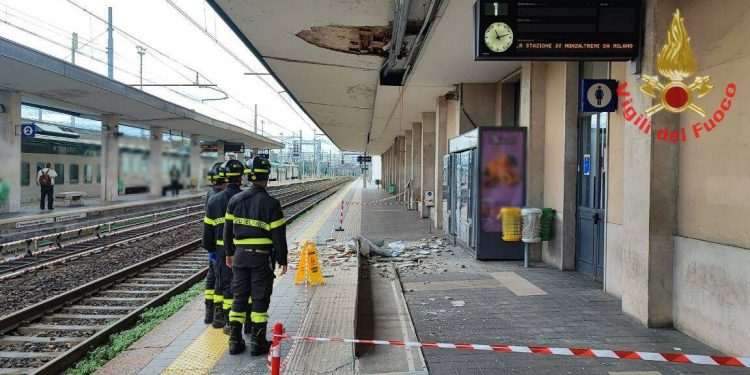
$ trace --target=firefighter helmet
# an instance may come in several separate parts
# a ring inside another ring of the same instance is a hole
[[[268,181],[271,170],[271,165],[269,161],[265,159],[255,156],[249,164],[247,172],[251,181]]]
[[[207,178],[210,182],[215,183],[219,177],[220,166],[223,164],[218,162],[211,167],[207,174]]]
[[[242,176],[245,170],[245,167],[240,161],[231,159],[225,162],[221,165],[222,177],[228,182],[238,183],[242,181]]]

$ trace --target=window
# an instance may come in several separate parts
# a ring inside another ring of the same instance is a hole
[[[96,179],[96,183],[100,184],[101,182],[101,165],[97,165],[96,170],[96,175],[97,175]]]
[[[58,163],[54,164],[54,169],[57,174],[57,176],[54,180],[54,184],[57,185],[64,184],[64,173],[65,167],[64,169],[64,164]]]
[[[27,162],[22,162],[21,165],[21,186],[29,186],[30,184],[30,164]]]
[[[70,167],[70,174],[69,183],[72,184],[78,184],[79,182],[80,177],[79,170],[79,165],[77,164],[71,164]]]
[[[91,184],[93,180],[93,166],[89,164],[84,165],[84,183],[87,184]]]

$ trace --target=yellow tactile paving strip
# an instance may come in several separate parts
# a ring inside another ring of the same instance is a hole
[[[195,374],[209,374],[220,360],[228,348],[228,338],[221,329],[215,329],[208,327],[205,331],[182,352],[162,373],[162,375]],[[306,230],[299,238],[301,240],[309,239],[315,236],[326,222],[335,209],[340,207],[341,201],[348,193],[352,186],[351,183],[334,197],[336,197],[325,210]],[[279,278],[275,278],[274,283],[275,285]]]
[[[226,335],[224,335],[222,329],[207,328],[201,335],[178,356],[162,374],[176,375],[179,374],[208,374],[219,361],[228,347],[228,340]]]

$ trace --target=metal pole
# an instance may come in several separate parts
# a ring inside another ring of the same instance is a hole
[[[527,268],[529,267],[529,245],[528,243],[524,243],[524,267]]]
[[[71,55],[71,63],[75,65],[76,64],[75,60],[78,47],[78,34],[74,32],[72,34]]]
[[[108,22],[107,26],[108,36],[108,45],[107,49],[108,59],[108,78],[113,79],[114,64],[113,41],[113,22],[112,7],[108,7]]]
[[[255,104],[254,107],[254,131],[257,135],[258,128],[257,127],[258,116],[257,108],[257,104]]]
[[[143,90],[143,57],[145,53],[146,49],[143,47],[139,45],[136,46],[137,50],[138,55],[139,53],[140,65],[140,89]]]

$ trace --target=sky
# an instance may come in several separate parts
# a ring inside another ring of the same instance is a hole
[[[107,41],[106,24],[97,18],[107,19],[107,7],[113,7],[114,39],[114,79],[127,84],[139,84],[140,55],[136,46],[141,45],[146,49],[143,58],[143,84],[194,84],[197,73],[199,83],[213,83],[231,98],[223,100],[209,100],[225,97],[223,93],[207,88],[185,87],[143,87],[145,91],[214,118],[253,130],[254,104],[258,106],[258,131],[267,136],[289,135],[302,131],[304,137],[310,139],[316,131],[320,132],[311,120],[291,100],[272,76],[248,76],[245,72],[265,72],[263,66],[204,0],[0,0],[0,36],[4,37],[59,58],[71,61],[72,32],[78,33],[79,43],[75,64],[107,76]]]

